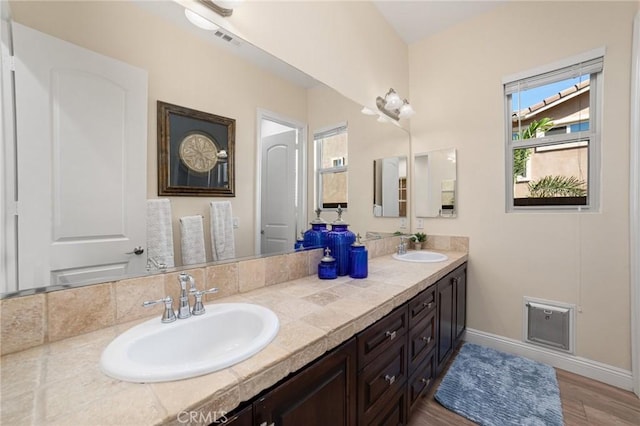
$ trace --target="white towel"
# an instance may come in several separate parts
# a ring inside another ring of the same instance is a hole
[[[186,216],[180,218],[181,239],[181,248],[182,264],[187,265],[198,264],[206,262],[203,221],[203,217],[199,215],[194,216]]]
[[[169,199],[149,199],[147,202],[147,252],[148,258],[153,258],[158,263],[163,263],[168,267],[175,267],[174,258],[172,220],[171,205]]]
[[[223,201],[215,202],[210,202],[210,223],[212,246],[212,253],[214,261],[230,259],[235,257],[235,246],[232,214],[232,210],[230,201]]]

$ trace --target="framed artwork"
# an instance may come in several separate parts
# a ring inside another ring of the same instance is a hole
[[[157,105],[158,137],[158,195],[181,196],[234,197],[235,119],[220,116],[159,101]]]

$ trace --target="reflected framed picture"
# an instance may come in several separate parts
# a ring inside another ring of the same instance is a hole
[[[157,105],[158,137],[158,195],[184,196],[234,197],[234,172],[235,119],[220,116],[159,101]]]

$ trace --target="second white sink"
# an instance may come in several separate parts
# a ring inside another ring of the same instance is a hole
[[[122,380],[140,383],[170,381],[203,375],[230,366],[250,357],[261,350],[275,338],[279,329],[279,320],[272,311],[259,305],[240,303],[207,304],[207,311],[202,315],[179,320],[168,324],[161,323],[159,317],[140,324],[125,332],[112,341],[104,351],[101,358],[101,368],[107,375]]]
[[[410,251],[405,254],[400,255],[394,253],[393,258],[403,261],[412,262],[431,263],[444,261],[448,259],[446,255],[429,251]]]

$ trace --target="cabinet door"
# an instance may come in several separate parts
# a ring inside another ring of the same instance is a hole
[[[467,290],[466,281],[466,267],[462,267],[455,272],[454,282],[456,289],[456,316],[455,339],[455,343],[457,344],[461,338],[463,333],[466,328],[466,294]]]
[[[356,422],[356,346],[354,338],[271,391],[254,403],[254,424],[274,424],[280,426],[317,426],[334,425],[355,426]]]
[[[253,426],[253,407],[250,405],[232,415],[226,417],[224,422],[222,418],[210,425],[211,426],[223,424],[226,426]]]
[[[438,318],[437,331],[437,371],[439,374],[452,351],[454,343],[455,299],[455,289],[453,277],[448,275],[437,283],[437,313]]]

